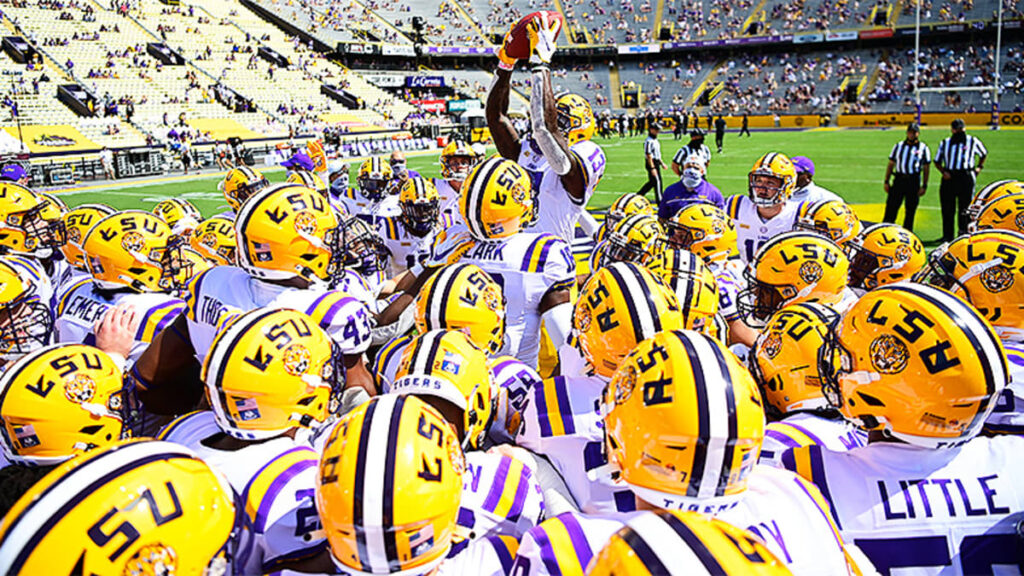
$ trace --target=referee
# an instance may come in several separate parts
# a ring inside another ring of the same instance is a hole
[[[895,223],[900,207],[905,205],[904,228],[909,231],[913,230],[914,219],[920,197],[924,196],[928,185],[931,157],[929,148],[919,140],[919,125],[911,122],[906,131],[906,139],[895,144],[890,154],[884,181],[884,187],[887,197],[883,221],[887,223]]]
[[[936,166],[942,175],[939,194],[943,221],[943,243],[954,240],[953,230],[954,214],[957,219],[959,235],[966,233],[968,224],[966,210],[973,196],[976,176],[982,170],[987,154],[987,150],[980,140],[965,133],[963,120],[958,118],[951,123],[951,136],[941,141],[937,149],[934,160]]]
[[[662,160],[660,143],[658,140],[658,136],[660,129],[659,123],[653,119],[651,119],[648,126],[648,136],[644,143],[645,167],[648,177],[648,181],[639,189],[638,194],[645,195],[653,189],[655,194],[655,203],[660,205],[662,189],[661,169],[665,166]]]

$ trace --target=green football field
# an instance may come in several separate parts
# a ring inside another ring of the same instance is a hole
[[[780,151],[789,155],[806,155],[815,162],[817,183],[841,195],[854,206],[862,219],[876,221],[882,218],[885,198],[882,185],[888,154],[893,144],[904,136],[903,130],[823,130],[754,132],[753,137],[738,139],[733,132],[726,135],[724,154],[713,155],[707,178],[727,196],[746,192],[747,172],[758,157],[767,151]],[[116,187],[88,187],[61,193],[70,206],[88,202],[103,202],[118,208],[151,208],[157,202],[170,196],[189,199],[206,215],[217,213],[225,206],[217,187],[220,176],[192,177],[186,178],[170,177],[147,183]],[[597,140],[609,157],[606,172],[590,205],[594,209],[604,208],[621,194],[637,190],[646,180],[643,168],[642,137],[621,139]],[[1024,177],[1024,131],[991,131],[976,129],[972,133],[984,142],[990,154],[979,180],[979,187],[993,180]],[[938,197],[939,179],[935,170],[919,209],[915,231],[929,246],[941,236],[941,221]],[[427,176],[439,175],[437,153],[410,157],[409,166]],[[948,135],[948,129],[925,129],[921,138],[934,152],[940,140]],[[667,163],[685,140],[673,141],[670,133],[661,137],[663,153]],[[270,181],[284,180],[283,170],[267,171]],[[669,171],[664,173],[666,187],[675,176]],[[358,164],[353,162],[353,184]],[[707,143],[713,145],[713,135]]]

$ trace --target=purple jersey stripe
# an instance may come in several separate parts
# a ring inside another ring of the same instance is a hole
[[[494,512],[501,499],[507,479],[511,462],[510,458],[503,456],[497,470],[496,476],[484,501],[483,506],[484,510],[490,512]]]
[[[828,515],[820,506],[807,489],[803,480],[799,477],[797,477],[792,480],[801,488],[801,490],[806,494],[816,510],[821,514],[824,520],[828,523]],[[835,531],[832,531],[835,540],[838,546],[842,549],[843,545]],[[830,509],[831,515],[835,518],[834,512]],[[838,526],[838,518],[835,519]]]
[[[320,296],[315,300],[313,302],[308,308],[306,312],[307,315],[311,315],[323,300],[329,296],[333,294],[333,292],[326,292]]]
[[[256,532],[260,534],[264,533],[266,526],[266,521],[273,503],[277,496],[290,480],[301,472],[317,465],[317,460],[310,459],[301,461],[294,464],[288,468],[279,476],[274,480],[261,501],[254,522],[254,528]]]
[[[505,543],[500,537],[494,536],[488,536],[487,539],[496,553],[502,566],[503,572],[507,574],[511,571],[513,560],[513,556],[507,545]]]
[[[553,433],[550,421],[548,415],[549,412],[544,392],[544,385],[534,387],[534,399],[538,407],[537,412],[540,429],[542,437],[551,437]]]
[[[558,518],[566,528],[580,565],[584,569],[587,567],[593,555],[593,553],[583,531],[576,518],[571,513],[560,515]]]
[[[780,423],[791,427],[806,435],[817,445],[821,446],[825,446],[825,443],[818,437],[811,432],[806,428],[802,426],[788,422],[782,422]]]
[[[183,302],[179,300],[170,300],[168,301],[150,308],[146,313],[140,323],[135,339],[137,340],[141,340],[148,326],[150,318],[157,312],[164,309],[176,306],[184,306]],[[154,332],[154,337],[165,324],[161,323],[158,327],[156,332]],[[172,318],[178,315],[176,314],[167,314]]]
[[[773,429],[767,429],[765,436],[783,444],[787,447],[792,448],[800,446],[800,444],[788,436]]]
[[[553,576],[561,576],[561,572],[556,554],[549,537],[545,530],[545,526],[541,525],[528,532],[533,535],[540,552],[541,559],[549,574]]]
[[[821,448],[816,446],[807,447],[811,468],[812,481],[819,489],[826,500],[831,506],[833,501],[826,479],[821,453]],[[833,517],[838,528],[842,529],[841,523],[836,513],[832,510]]]
[[[529,272],[531,267],[530,264],[537,249],[539,244],[547,239],[547,235],[541,235],[531,243],[529,247],[525,252],[524,258],[521,267],[521,272]]]
[[[568,396],[565,378],[560,376],[553,379],[558,407],[562,421],[565,435],[570,435],[575,433],[575,428]]]
[[[249,492],[252,485],[252,481],[258,477],[271,465],[280,458],[297,451],[308,451],[312,452],[311,448],[299,446],[282,453],[277,457],[270,460],[265,464],[254,474],[252,476],[246,486],[241,496],[242,502],[248,502],[249,498]]]
[[[538,272],[544,269],[549,252],[552,246],[556,243],[554,238],[549,238],[544,244],[541,250],[541,253],[536,267],[532,272]]]
[[[519,520],[524,508],[530,482],[532,476],[532,472],[530,468],[524,465],[522,468],[513,503],[507,516],[509,520],[515,522]]]
[[[326,329],[331,325],[335,317],[342,308],[354,300],[352,297],[342,297],[330,307],[320,323],[320,326]]]

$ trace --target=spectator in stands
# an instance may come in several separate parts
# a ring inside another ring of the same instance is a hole
[[[187,140],[183,139],[180,144],[179,150],[183,169],[183,173],[187,175],[192,163],[191,148]]]
[[[724,197],[718,188],[706,180],[706,171],[707,165],[702,154],[698,153],[691,153],[683,161],[682,179],[666,188],[661,202],[658,208],[658,216],[663,219],[670,218],[685,206],[696,203],[708,203],[724,209],[725,205]]]
[[[796,188],[790,199],[795,202],[814,202],[832,200],[842,200],[839,196],[832,192],[814,183],[813,179],[815,172],[815,165],[808,157],[802,156],[794,156],[791,159],[796,169],[797,175]]]
[[[27,186],[29,181],[29,176],[25,169],[20,164],[14,163],[6,163],[0,170],[0,181],[11,182]]]
[[[117,179],[114,171],[113,154],[109,148],[103,147],[99,154],[102,168],[107,179],[112,180]]]

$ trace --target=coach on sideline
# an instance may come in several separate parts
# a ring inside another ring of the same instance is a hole
[[[943,243],[954,240],[954,215],[957,220],[959,235],[967,232],[967,219],[966,210],[973,196],[976,176],[982,170],[987,154],[987,150],[980,140],[965,133],[963,120],[958,118],[951,123],[951,136],[941,141],[935,154],[934,163],[942,175],[942,179],[939,192],[943,223]]]
[[[929,178],[931,157],[929,148],[919,140],[920,129],[917,123],[910,123],[906,131],[906,139],[895,144],[890,154],[884,180],[884,187],[887,197],[883,222],[894,224],[901,205],[905,206],[904,222],[903,227],[909,231],[913,230],[914,219],[920,198],[925,195]]]

